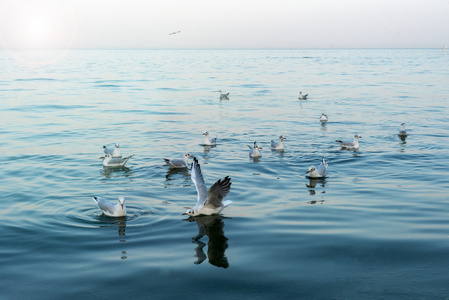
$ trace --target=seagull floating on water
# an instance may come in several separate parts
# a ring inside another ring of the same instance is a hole
[[[229,93],[224,93],[220,90],[218,91],[220,94],[220,99],[229,99],[228,96],[230,93],[228,92]]]
[[[113,217],[122,217],[127,215],[126,208],[124,204],[125,200],[125,196],[119,196],[118,199],[119,202],[115,205],[113,204],[105,198],[96,196],[92,198],[105,215]]]
[[[405,123],[401,123],[402,127],[403,128],[399,131],[398,135],[402,137],[406,137],[407,135],[407,133],[405,129]]]
[[[352,142],[344,142],[340,140],[336,140],[336,142],[338,142],[342,148],[351,149],[358,149],[359,147],[358,139],[363,137],[356,135],[354,137],[354,141]]]
[[[320,164],[317,169],[316,167],[312,165],[306,173],[311,178],[321,178],[325,177],[326,169],[328,165],[325,161],[323,156],[321,164]]]
[[[169,159],[163,158],[167,165],[172,169],[183,168],[187,168],[187,164],[189,159],[189,157],[194,157],[188,153],[184,153],[182,157],[182,159]]]
[[[262,147],[258,146],[256,141],[255,140],[254,145],[252,148],[249,144],[248,146],[250,149],[249,156],[252,157],[261,157],[262,155],[261,151],[259,150],[262,150]]]
[[[299,97],[298,99],[301,100],[307,100],[308,94],[303,95],[301,91],[300,90]]]
[[[205,135],[205,139],[203,145],[208,146],[216,145],[217,138],[216,137],[214,138],[210,138],[209,136],[209,132],[205,131],[207,132],[203,132],[203,135]]]
[[[215,183],[207,190],[201,170],[200,166],[196,157],[194,156],[191,169],[191,178],[196,188],[198,196],[198,200],[196,205],[191,209],[187,210],[183,215],[195,216],[202,215],[211,215],[218,214],[226,207],[233,202],[229,200],[223,201],[223,200],[228,194],[230,190],[231,186],[231,179],[228,175],[223,179],[219,180]]]
[[[328,118],[326,114],[322,113],[321,117],[320,118],[320,122],[322,123],[326,123],[328,120]]]
[[[100,159],[103,159],[103,166],[108,167],[123,167],[126,163],[134,154],[124,158],[113,158],[110,154],[106,154],[104,157],[100,157]]]
[[[271,140],[271,149],[276,150],[284,150],[283,140],[288,139],[282,135],[280,135],[279,138],[279,142],[275,142],[274,140]]]

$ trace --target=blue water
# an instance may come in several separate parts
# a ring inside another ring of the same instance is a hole
[[[176,297],[202,299],[241,299],[245,297],[261,299],[447,299],[449,295],[449,169],[447,165],[449,154],[449,53],[441,50],[420,49],[414,50],[205,50],[25,52],[0,52],[0,112],[1,162],[0,283],[1,299],[171,299]],[[185,151],[198,157],[207,186],[229,174],[233,183],[227,199],[234,202],[218,217],[204,217],[189,221],[181,214],[196,203],[196,192],[188,171],[169,171],[162,158],[180,158]],[[103,146],[118,142],[124,155],[136,154],[123,169],[104,169],[100,158]],[[119,195],[126,195],[127,218],[104,217],[91,198],[97,195],[115,201]],[[323,156],[330,162],[325,180],[309,180],[304,176],[310,165],[318,165]],[[351,140],[355,133],[362,136],[359,151],[340,150],[335,139]],[[201,146],[205,130],[218,137],[219,145],[208,150]],[[269,142],[282,134],[287,137],[284,152],[270,151]],[[262,158],[255,160],[248,157],[248,148],[255,140],[264,149]],[[403,121],[407,124],[408,136],[403,142],[397,135]],[[319,116],[324,112],[330,117],[327,126],[320,125]],[[309,94],[309,101],[298,101],[299,90]],[[229,100],[220,101],[218,90],[230,93]],[[195,241],[200,227],[205,229],[204,236]]]

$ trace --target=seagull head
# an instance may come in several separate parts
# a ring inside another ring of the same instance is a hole
[[[124,208],[125,197],[123,196],[119,196],[118,199],[120,204],[122,208],[123,210]]]
[[[354,137],[354,138],[358,139],[363,137],[356,134]]]
[[[117,142],[115,145],[115,148],[119,148],[119,144]]]
[[[316,170],[315,166],[311,166],[310,168],[309,166],[309,170],[305,173],[308,174],[310,172],[312,172]]]
[[[106,154],[105,156],[100,157],[100,159],[108,159],[112,158],[110,154]]]
[[[210,134],[206,131],[201,134],[207,136]]]
[[[194,215],[194,210],[192,209],[187,210],[185,213],[181,214],[183,215],[187,215],[192,216]]]
[[[280,141],[281,140],[283,140],[288,139],[284,136],[283,135],[279,136]]]

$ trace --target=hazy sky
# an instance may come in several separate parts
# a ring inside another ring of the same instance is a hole
[[[373,47],[440,48],[449,42],[449,0],[240,0],[36,0],[0,0],[0,47],[8,49],[57,48],[93,49],[98,48],[128,49],[215,48],[358,48]],[[169,35],[180,29],[180,33]]]

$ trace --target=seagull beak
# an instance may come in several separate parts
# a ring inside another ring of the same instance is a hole
[[[104,159],[106,157],[103,156],[98,159]]]
[[[310,170],[305,173],[307,174],[311,171]]]
[[[124,205],[122,204],[121,203],[122,211],[124,209]]]
[[[187,215],[187,213],[183,213],[182,215]]]

